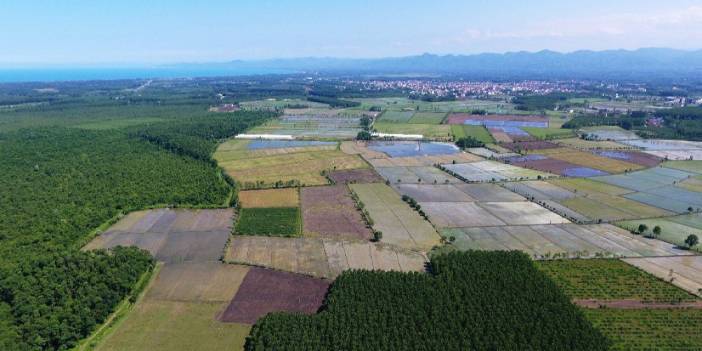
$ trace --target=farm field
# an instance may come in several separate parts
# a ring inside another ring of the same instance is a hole
[[[282,189],[270,189],[243,191],[239,192],[238,197],[240,206],[246,208],[263,208],[286,207],[298,207],[300,204],[300,199],[298,189],[294,188],[286,188]]]
[[[534,200],[542,200],[540,201],[550,200],[561,201],[573,198],[578,195],[568,190],[544,181],[525,181],[523,182],[519,182],[505,183],[503,186],[508,189],[527,198]]]
[[[231,231],[233,213],[231,209],[221,210],[162,210],[157,210],[134,212],[125,217],[85,246],[82,250],[105,249],[120,246],[135,246],[148,251],[158,260],[164,262],[181,262],[185,261],[200,262],[206,262],[217,261]]]
[[[608,184],[583,178],[559,178],[555,179],[549,179],[547,182],[581,195],[586,194],[590,195],[595,194],[623,195],[631,192],[631,190]]]
[[[360,115],[356,113],[349,115],[343,115],[334,110],[330,110],[331,115],[324,113],[319,113],[312,115],[285,115],[281,117],[270,121],[249,131],[249,133],[258,134],[290,135],[301,138],[308,138],[312,139],[327,138],[352,139],[361,130],[360,125]]]
[[[298,274],[254,267],[249,270],[232,301],[219,317],[220,321],[230,323],[252,324],[268,313],[281,311],[312,314],[316,312],[321,306],[330,283],[325,280],[303,276]]]
[[[663,165],[663,167],[672,168],[691,173],[702,174],[702,161],[693,160],[691,161],[666,161]]]
[[[411,119],[415,112],[413,111],[403,111],[385,110],[380,116],[379,121],[383,122],[402,123],[406,123]]]
[[[565,139],[555,140],[554,143],[556,143],[562,147],[565,147],[582,150],[630,150],[634,149],[634,147],[609,140],[587,140],[579,138],[567,138]]]
[[[374,151],[387,154],[390,158],[403,157],[413,157],[430,156],[451,155],[460,153],[460,151],[454,144],[434,142],[412,141],[372,141],[367,144],[368,148]]]
[[[411,124],[420,124],[437,125],[441,124],[444,119],[447,115],[447,113],[435,112],[416,112],[411,118],[408,122]]]
[[[202,262],[184,261],[164,264],[147,287],[143,297],[139,299],[130,312],[114,326],[112,330],[101,339],[95,349],[100,350],[170,350],[207,349],[224,347],[242,350],[245,338],[249,333],[250,325],[232,323],[226,324],[217,322],[215,317],[223,310],[239,288],[249,270],[247,266],[225,265],[219,262]]]
[[[586,317],[613,342],[611,350],[631,350],[635,351],[652,350],[696,350],[702,347],[702,334],[697,332],[702,326],[702,310],[698,309],[640,309],[636,310],[614,309],[588,309],[584,310]]]
[[[624,197],[601,194],[592,194],[585,196],[581,196],[561,201],[559,203],[593,220],[614,221],[632,219],[660,217],[672,215],[672,213],[665,210],[647,205]]]
[[[277,183],[284,183],[292,182],[303,185],[326,185],[329,181],[320,173],[324,171],[368,168],[367,164],[356,155],[349,155],[341,151],[335,150],[320,151],[314,147],[303,152],[297,152],[267,156],[260,156],[252,155],[247,158],[239,152],[234,152],[240,156],[233,159],[228,144],[231,142],[225,142],[214,155],[219,164],[228,174],[241,183],[244,189],[249,189],[257,187],[271,187]],[[234,144],[238,144],[235,139]]]
[[[490,148],[485,147],[477,148],[469,148],[465,150],[471,153],[484,158],[488,158],[503,159],[513,157],[517,157],[520,155],[512,152],[506,149],[501,151],[507,151],[503,152],[496,151],[496,144],[490,144],[489,146]]]
[[[599,140],[608,141],[616,141],[637,140],[641,138],[634,132],[622,129],[623,128],[612,126],[597,126],[595,127],[589,127],[581,129],[581,131],[589,135],[594,137]]]
[[[623,173],[626,171],[638,170],[644,168],[643,166],[633,163],[596,155],[592,153],[564,148],[556,148],[558,149],[539,150],[538,152],[547,156],[550,158],[573,163],[581,166],[604,171],[611,174],[614,173]]]
[[[486,128],[482,126],[460,125],[451,125],[450,127],[453,135],[456,140],[466,137],[471,137],[482,142],[487,144],[496,142],[495,141],[491,134]]]
[[[702,256],[690,256],[688,257],[663,257],[641,258],[626,259],[625,262],[637,267],[657,277],[673,284],[688,292],[702,297]]]
[[[623,150],[619,151],[611,150],[597,150],[593,152],[594,154],[612,159],[625,161],[631,163],[633,163],[645,167],[654,167],[661,163],[663,159],[653,155],[637,151],[633,151]]]
[[[451,135],[451,130],[450,126],[441,124],[420,124],[398,123],[385,122],[381,120],[373,124],[373,126],[379,133],[396,134],[402,134],[421,135],[427,139],[436,139],[443,140],[450,139]]]
[[[393,189],[386,184],[354,184],[350,185],[352,191],[356,193],[365,206],[374,222],[373,228],[383,233],[382,242],[396,245],[402,248],[421,250],[428,250],[439,243],[439,236],[431,225],[427,222],[416,212],[407,205]]]
[[[107,336],[103,340],[95,349],[99,351],[123,350],[148,351],[197,350],[207,349],[212,350],[226,349],[243,351],[245,340],[251,329],[250,325],[234,323],[220,323],[214,317],[226,307],[226,303],[218,303],[169,301],[144,301],[138,303],[125,319],[118,326],[114,332]]]
[[[420,166],[418,167],[376,167],[377,172],[385,179],[391,183],[396,184],[430,184],[461,183],[462,181],[448,174],[433,166]]]
[[[507,181],[535,179],[546,179],[555,176],[551,174],[492,161],[480,161],[467,164],[443,164],[442,167],[454,175],[468,182],[484,182]]]
[[[661,229],[661,233],[656,238],[681,247],[685,246],[684,242],[688,235],[693,234],[702,237],[702,227],[697,227],[685,225],[685,219],[677,221],[672,217],[665,217],[663,218],[637,220],[617,222],[617,225],[627,230],[634,231],[642,224],[646,225],[648,228],[648,234],[651,234],[651,230],[658,225]],[[698,246],[697,245],[696,250],[702,250],[702,247]],[[684,215],[680,217],[690,217],[693,215]]]
[[[603,171],[583,166],[562,160],[552,158],[539,154],[530,154],[525,156],[517,156],[504,159],[505,162],[521,167],[570,177],[577,177],[582,178],[608,175],[608,173]]]
[[[430,166],[434,166],[438,164],[451,163],[468,163],[482,160],[482,158],[468,153],[461,152],[456,154],[446,155],[423,156],[413,157],[396,157],[392,158],[383,156],[377,157],[372,157],[368,156],[367,161],[374,167],[407,167]]]
[[[669,244],[660,241],[646,239],[609,224],[578,225],[572,224],[556,224],[552,225],[506,226],[441,229],[441,234],[444,238],[453,239],[452,245],[461,250],[521,250],[536,259],[588,257],[631,257],[664,256],[691,255],[688,251],[680,250]]]
[[[571,299],[582,299],[587,300],[591,299],[603,301],[620,300],[633,300],[649,302],[668,302],[693,301],[698,300],[695,296],[656,277],[618,259],[577,259],[573,260],[538,261],[537,267],[548,274],[565,292]]]
[[[244,235],[290,236],[296,236],[300,234],[300,209],[296,207],[294,208],[284,208],[242,208],[239,213],[239,216],[235,230],[237,234]]]
[[[224,262],[237,263],[265,267],[323,278],[333,279],[347,269],[365,269],[389,271],[423,271],[426,259],[422,254],[412,251],[401,249],[391,245],[378,244],[369,242],[312,238],[283,238],[234,236],[224,258]]]
[[[560,139],[572,137],[574,134],[573,130],[568,129],[552,128],[544,128],[526,127],[521,128],[528,133],[533,137],[537,139],[543,140]]]
[[[694,177],[695,173],[690,173],[670,168],[657,167],[637,172],[621,175],[593,178],[595,179],[610,184],[630,189],[630,193],[623,195],[626,198],[663,209],[675,213],[686,213],[691,206],[693,209],[702,207],[702,193],[692,190],[683,186],[679,186],[678,183]]]
[[[322,143],[315,141],[277,140],[258,140],[230,139],[219,145],[215,153],[217,162],[224,162],[268,156],[272,156],[296,153],[304,152],[327,151],[333,151],[338,149],[338,143]],[[261,143],[267,147],[260,147]],[[274,145],[280,147],[270,147]]]
[[[419,202],[472,202],[476,200],[463,192],[454,184],[401,184],[394,184],[391,186],[402,195],[406,195]]]
[[[367,168],[369,169],[360,169],[346,170],[332,171],[328,173],[329,179],[335,184],[363,183],[370,183],[383,182],[383,178],[373,169]]]
[[[337,186],[309,187],[301,189],[303,228],[304,236],[316,236],[332,238],[348,237],[360,239],[370,239],[372,235],[370,230],[365,223],[350,194],[348,187],[344,185],[335,185]]]

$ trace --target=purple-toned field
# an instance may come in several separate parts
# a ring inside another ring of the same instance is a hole
[[[303,225],[305,235],[326,237],[330,238],[349,237],[361,239],[370,239],[372,234],[370,230],[366,225],[357,209],[348,189],[344,184],[335,186],[313,187],[306,187],[301,190]]]
[[[509,144],[501,145],[504,147],[512,151],[520,150],[525,151],[537,150],[550,149],[558,148],[558,145],[547,141],[524,141],[522,142],[517,142]]]
[[[663,159],[654,155],[636,151],[621,151],[605,150],[603,151],[593,151],[597,155],[613,159],[626,161],[632,163],[648,167],[654,167],[661,163]]]
[[[548,158],[541,155],[531,155],[527,156],[509,159],[509,163],[521,167],[531,169],[572,177],[590,177],[608,175],[608,173],[568,162],[560,160]]]
[[[346,170],[334,171],[330,172],[329,177],[334,183],[339,184],[362,183],[372,183],[383,182],[384,180],[375,170],[371,169],[353,169],[351,170]]]
[[[234,297],[224,312],[220,315],[219,321],[226,322],[253,324],[260,318],[271,312],[295,312],[309,314],[315,313],[321,306],[329,286],[329,282],[325,280],[307,277],[302,275],[260,268],[255,267],[250,269]]]

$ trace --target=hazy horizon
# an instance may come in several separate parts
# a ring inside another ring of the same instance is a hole
[[[0,56],[0,66],[41,65],[141,65],[162,64],[318,57],[351,58],[375,58],[413,56],[427,52],[439,55],[454,54],[458,55],[549,50],[563,52],[661,47],[687,50],[698,49],[702,38],[702,6],[699,1],[677,0],[667,2],[626,0],[615,2],[596,0],[584,5],[549,0],[533,4],[512,0],[467,2],[454,0],[433,3],[429,10],[423,2],[394,0],[379,2],[364,1],[327,3],[318,0],[290,1],[209,1],[205,6],[182,1],[122,2],[100,3],[77,0],[40,4],[11,0],[4,3],[0,18],[0,32],[11,34],[0,37],[0,45],[11,50]]]

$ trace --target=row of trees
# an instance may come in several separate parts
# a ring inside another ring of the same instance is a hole
[[[312,316],[284,313],[270,314],[257,322],[247,340],[246,350],[526,350],[607,350],[609,341],[587,321],[583,315],[548,277],[537,269],[527,255],[519,252],[453,252],[432,257],[430,265],[431,274],[370,271],[352,271],[343,273],[332,285],[320,312]]]

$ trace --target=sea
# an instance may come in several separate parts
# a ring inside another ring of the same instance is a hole
[[[0,68],[0,83],[25,82],[47,82],[70,81],[110,80],[133,79],[155,79],[213,77],[241,76],[275,74],[290,74],[296,72],[287,70],[277,69],[243,68],[211,67],[150,67],[128,68],[86,68]]]

